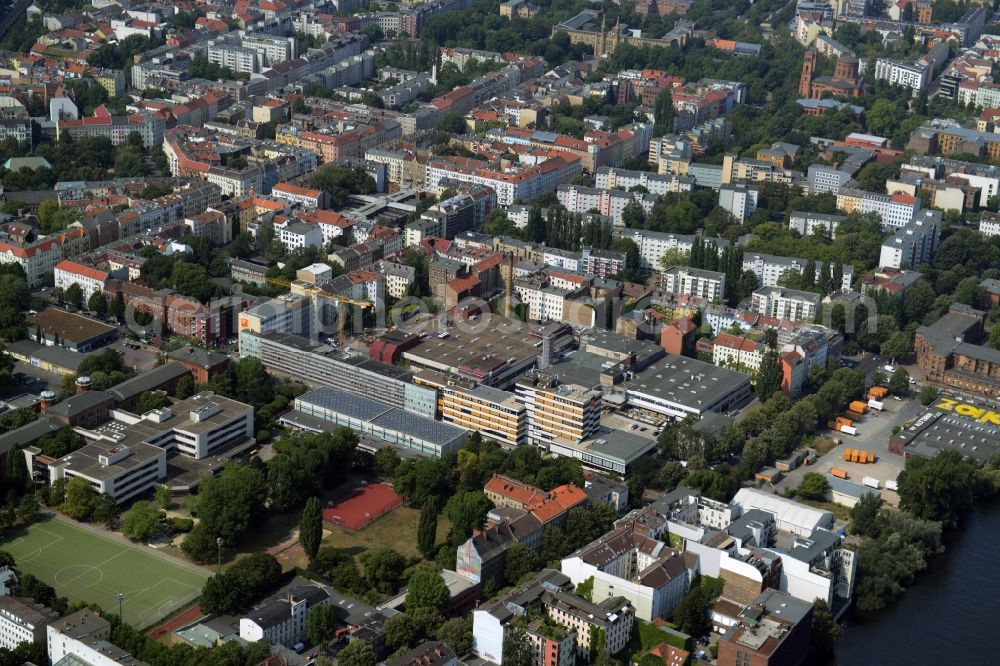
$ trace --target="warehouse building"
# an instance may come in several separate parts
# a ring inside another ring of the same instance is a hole
[[[248,349],[248,354],[261,360],[268,370],[295,378],[314,386],[327,386],[368,398],[429,418],[435,418],[437,395],[433,389],[413,384],[413,372],[360,355],[344,352],[331,345],[284,333],[258,333],[243,330],[240,340],[253,341],[240,349]]]
[[[340,427],[347,427],[361,434],[385,441],[404,452],[427,456],[439,457],[447,453],[455,453],[467,440],[469,432],[463,428],[424,417],[348,392],[329,387],[322,387],[296,398],[293,411],[281,417],[281,422],[290,427],[317,432],[330,431]]]

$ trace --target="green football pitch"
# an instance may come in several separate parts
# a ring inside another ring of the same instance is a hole
[[[126,622],[140,628],[148,626],[197,597],[206,579],[206,575],[147,551],[148,545],[128,545],[90,532],[65,522],[52,519],[34,524],[18,533],[0,541],[0,548],[10,553],[21,573],[29,573],[55,588],[58,594],[71,600],[97,604],[106,611],[118,613],[117,594],[125,594],[121,611]]]

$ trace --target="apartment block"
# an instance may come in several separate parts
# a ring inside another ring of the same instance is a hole
[[[471,430],[480,432],[483,436],[508,446],[518,446],[527,442],[527,408],[517,401],[513,393],[447,376],[433,371],[426,370],[419,373],[414,379],[418,385],[433,388],[438,394],[437,405],[441,420]]]
[[[676,251],[690,253],[695,241],[700,236],[694,235],[677,234],[634,229],[624,229],[621,233],[622,238],[627,238],[635,242],[639,249],[640,266],[647,270],[661,270],[660,260],[667,252]],[[718,252],[729,246],[729,241],[719,238],[703,239],[709,245],[713,244]]]
[[[725,296],[725,273],[681,266],[673,266],[662,272],[661,277],[664,290],[676,296],[684,295],[697,296],[712,301],[721,301]]]
[[[930,261],[938,245],[942,223],[942,215],[940,211],[922,210],[906,225],[900,228],[882,243],[880,254],[879,266],[889,268],[915,268]]]
[[[757,188],[740,184],[734,185],[724,185],[719,188],[719,206],[733,214],[735,218],[741,222],[745,222],[756,209],[759,192]]]
[[[522,380],[515,385],[517,400],[526,407],[527,415],[527,443],[546,448],[555,441],[563,438],[577,443],[593,435],[598,431],[601,408],[601,392],[571,384],[561,384],[554,378],[542,375]]]
[[[812,321],[817,314],[821,298],[819,294],[773,286],[760,288],[752,293],[751,309],[759,314],[794,321]]]
[[[0,647],[12,651],[22,643],[40,644],[45,641],[47,625],[59,619],[58,613],[32,600],[5,594],[0,597]]]
[[[712,364],[722,367],[727,367],[742,372],[752,374],[759,370],[765,349],[765,345],[758,340],[753,340],[746,337],[733,335],[721,332],[712,342]]]
[[[658,538],[666,534],[666,518],[648,506],[616,522],[612,530],[596,541],[583,547],[561,561],[561,571],[576,585],[593,578],[592,600],[596,603],[620,595],[634,607],[636,617],[647,621],[669,617],[688,591],[698,566],[698,557],[676,551]]]
[[[793,211],[789,218],[789,230],[796,231],[804,236],[810,236],[820,232],[828,238],[836,238],[836,227],[847,217],[845,216],[808,212]]]
[[[263,640],[273,645],[281,645],[287,648],[292,648],[307,637],[308,621],[309,616],[317,607],[330,605],[330,596],[323,587],[313,584],[297,585],[285,593],[265,601],[239,620],[239,637],[245,641],[254,642]]]
[[[837,195],[837,208],[846,214],[874,212],[878,214],[881,220],[883,230],[895,229],[906,225],[916,214],[922,208],[919,197],[903,194],[896,194],[890,195],[845,188],[841,188]]]
[[[914,63],[908,63],[888,58],[878,58],[875,63],[874,70],[874,76],[876,80],[884,80],[892,85],[896,85],[912,89],[914,98],[929,84],[932,73],[932,68],[920,62]]]
[[[763,254],[744,253],[743,269],[754,272],[762,286],[776,286],[783,273],[789,270],[793,270],[801,273],[809,262],[805,259]],[[835,284],[833,288],[849,291],[853,282],[854,274],[854,267],[850,264],[844,264],[840,267],[842,276],[839,285]],[[818,283],[836,275],[835,266],[827,266],[831,275],[821,275],[822,262],[817,262],[816,267],[815,281]]]

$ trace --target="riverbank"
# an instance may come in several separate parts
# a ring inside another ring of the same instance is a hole
[[[961,527],[946,536],[946,551],[932,560],[929,566],[892,606],[870,616],[852,612],[848,614],[842,638],[838,643],[835,663],[839,666],[906,664],[927,664],[943,662],[974,664],[994,662],[998,639],[994,626],[1000,614],[1000,595],[996,595],[995,570],[996,553],[1000,551],[1000,501],[994,501],[965,515]]]

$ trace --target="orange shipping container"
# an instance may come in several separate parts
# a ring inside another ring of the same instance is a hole
[[[858,462],[859,458],[859,450],[855,449],[851,449],[851,455],[850,462]]]
[[[845,449],[843,453],[843,460],[846,461],[850,461],[851,449]]]
[[[875,451],[869,451],[868,456],[868,462],[870,463],[874,463],[875,461]]]
[[[842,479],[848,479],[848,475],[846,471],[838,468],[831,468],[830,472],[832,476]]]
[[[866,413],[868,408],[867,403],[861,401],[855,400],[857,401],[852,401],[849,405],[850,410],[862,414]]]
[[[841,416],[836,419],[837,424],[850,426],[853,422],[849,419]]]
[[[886,387],[877,386],[873,386],[868,392],[869,398],[880,400],[886,396],[888,391]]]

